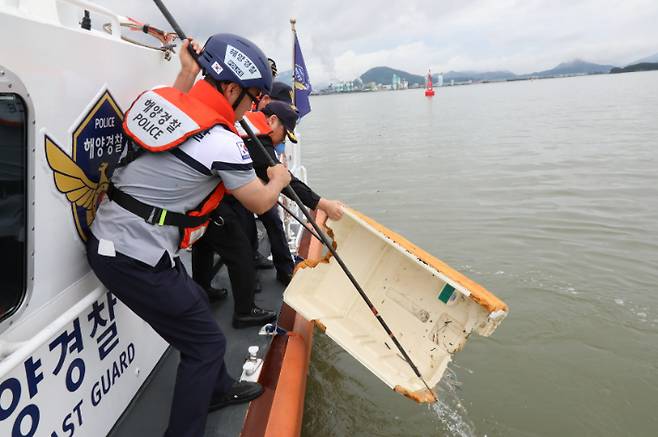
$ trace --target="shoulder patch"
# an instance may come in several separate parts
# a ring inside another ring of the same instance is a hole
[[[236,142],[236,146],[237,146],[241,156],[244,159],[251,159],[251,157],[244,143],[244,141],[240,140]]]

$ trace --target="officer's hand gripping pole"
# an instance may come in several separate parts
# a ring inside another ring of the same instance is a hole
[[[368,297],[334,248],[328,238],[316,222],[293,189],[288,186],[284,188],[283,193],[294,201],[315,230],[317,235],[325,246],[336,260],[359,294],[397,348],[414,373],[423,383],[436,402],[436,396],[422,376],[420,372],[380,314],[372,302]],[[245,120],[240,120],[240,125],[247,134],[254,142],[266,158],[270,166],[276,165],[273,159]],[[187,38],[182,30],[161,0],[154,0],[156,5],[182,41]],[[193,54],[195,60],[199,58],[190,45],[190,49]]]

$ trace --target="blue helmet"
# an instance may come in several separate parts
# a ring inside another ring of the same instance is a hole
[[[244,89],[252,87],[256,87],[266,94],[270,93],[272,86],[272,75],[267,56],[252,42],[245,38],[232,34],[226,33],[222,34],[215,34],[208,39],[198,60],[205,74],[218,82],[225,81],[234,82],[238,84]]]

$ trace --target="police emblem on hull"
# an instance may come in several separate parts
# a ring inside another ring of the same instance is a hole
[[[95,212],[103,193],[107,191],[110,177],[126,146],[122,128],[123,114],[119,107],[108,90],[105,90],[82,118],[72,135],[72,156],[68,155],[52,138],[46,135],[44,141],[47,161],[53,172],[55,185],[60,192],[64,194],[71,204],[73,218],[79,235],[83,241],[87,241],[90,227],[95,217]]]

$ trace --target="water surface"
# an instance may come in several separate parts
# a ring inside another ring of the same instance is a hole
[[[422,407],[395,394],[325,336],[316,333],[305,411],[303,436],[658,436],[658,164],[658,72],[647,72],[440,88],[433,99],[424,98],[421,90],[325,96],[312,99],[313,112],[301,124],[305,163],[309,171],[309,184],[328,198],[339,198],[403,235],[488,288],[509,304],[511,313],[491,338],[473,336],[455,359],[439,387],[440,404]]]

